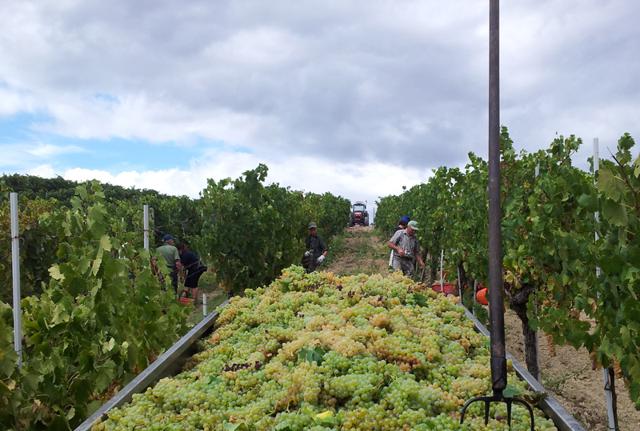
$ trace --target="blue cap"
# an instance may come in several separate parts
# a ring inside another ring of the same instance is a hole
[[[169,234],[165,234],[162,238],[163,242],[168,242],[166,241],[174,240],[174,238],[173,236]]]
[[[405,224],[406,225],[410,221],[410,217],[406,215],[401,217],[400,222],[401,224]]]

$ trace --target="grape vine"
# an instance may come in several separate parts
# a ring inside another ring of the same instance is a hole
[[[556,342],[587,348],[604,367],[619,364],[636,405],[640,408],[640,318],[638,297],[640,293],[640,262],[636,238],[640,229],[640,158],[632,156],[633,140],[627,133],[619,140],[617,151],[610,160],[604,160],[596,181],[593,174],[574,167],[571,160],[583,142],[574,136],[556,138],[546,150],[516,153],[507,130],[503,128],[501,136],[503,260],[505,287],[508,304],[520,317],[527,346],[527,367],[537,375],[534,346],[534,331],[539,328],[552,335]],[[382,198],[379,203],[377,217],[378,227],[384,231],[392,228],[400,215],[407,213],[427,227],[419,233],[421,241],[431,253],[447,249],[449,273],[454,275],[460,267],[464,278],[486,281],[487,220],[486,195],[487,163],[471,153],[465,170],[438,168],[427,182],[405,191],[402,195]],[[593,218],[596,212],[600,213],[599,224]],[[597,230],[600,239],[595,242],[594,235]],[[438,263],[432,259],[430,263],[433,269]],[[596,276],[596,267],[602,268]]]

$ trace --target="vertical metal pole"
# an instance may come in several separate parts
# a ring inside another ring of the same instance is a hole
[[[475,315],[476,306],[477,302],[476,294],[477,286],[477,280],[474,280],[473,287],[473,291],[472,298],[473,296],[472,310],[471,310],[473,315]]]
[[[13,312],[14,334],[14,348],[18,358],[18,367],[22,367],[22,339],[21,316],[21,305],[20,280],[19,235],[18,210],[18,194],[11,192],[10,197],[11,238],[12,240],[12,274],[13,296]]]
[[[143,234],[144,242],[144,249],[148,251],[149,249],[149,206],[150,205],[146,204],[143,207],[143,222],[144,236]]]
[[[611,369],[603,368],[602,371],[603,378],[605,399],[607,408],[608,426],[608,430],[618,430],[617,411],[615,404],[615,395],[613,391],[615,386],[615,373],[611,372]],[[599,169],[599,138],[594,138],[593,145],[593,162],[594,184],[597,184],[596,176]],[[601,268],[596,266],[596,276],[598,280],[601,274]],[[599,213],[597,210],[594,214],[596,224],[599,224]],[[595,240],[598,241],[599,237],[598,229],[596,226],[595,235]]]
[[[202,295],[203,315],[204,316],[206,317],[207,313],[207,298],[206,294],[203,293]]]
[[[489,59],[489,163],[489,229],[488,233],[489,245],[489,277],[491,338],[491,364],[492,386],[494,395],[501,395],[507,383],[507,374],[505,344],[504,311],[501,234],[500,173],[500,118],[499,65],[499,0],[490,0],[490,36]]]
[[[445,250],[441,250],[440,263],[440,287],[443,294],[444,292],[444,286],[443,271],[444,251]]]
[[[602,369],[606,402],[607,406],[608,424],[608,430],[615,431],[619,430],[616,404],[615,383],[615,373],[612,367]]]
[[[594,185],[598,186],[597,185],[597,174],[599,170],[599,139],[594,137],[593,146],[593,165]],[[594,212],[594,218],[597,225],[599,224],[599,211]],[[595,231],[595,241],[599,241],[599,234],[597,226]],[[596,267],[596,276],[599,277],[601,273],[601,269],[598,267]]]
[[[459,266],[456,267],[457,271],[458,288],[459,298],[459,303],[463,305],[464,305],[462,297],[462,290],[461,279],[460,270]]]
[[[536,368],[538,371],[537,375],[534,375],[535,378],[540,381],[541,379],[540,353],[538,335],[539,335],[538,331],[535,331],[535,339],[534,344],[536,363]],[[534,174],[534,178],[535,176],[536,180],[539,175],[540,171],[540,163],[538,162],[535,167]],[[534,302],[534,311],[536,315],[538,314],[537,303]]]

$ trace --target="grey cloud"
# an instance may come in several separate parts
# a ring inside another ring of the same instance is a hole
[[[0,80],[17,89],[31,91],[38,97],[72,103],[100,92],[120,97],[139,94],[181,108],[174,120],[178,129],[184,118],[204,123],[218,120],[208,113],[221,109],[262,119],[250,144],[256,152],[312,155],[329,160],[386,162],[418,167],[464,164],[468,150],[486,154],[487,6],[476,0],[455,1],[445,6],[440,1],[400,2],[184,1],[84,1],[68,7],[65,2],[6,2],[2,15],[15,17],[0,37]],[[621,0],[602,1],[530,0],[522,2],[503,2],[502,86],[502,122],[510,127],[518,145],[531,150],[546,146],[556,132],[590,135],[597,133],[609,140],[627,130],[638,134],[640,57],[639,4]]]

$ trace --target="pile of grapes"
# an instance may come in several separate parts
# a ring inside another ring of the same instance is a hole
[[[132,403],[109,413],[108,419],[94,426],[93,430],[278,430],[282,431],[381,430],[506,430],[506,408],[492,406],[492,419],[485,427],[480,404],[471,409],[463,427],[459,423],[459,411],[464,401],[473,396],[491,393],[488,341],[473,329],[473,325],[453,301],[397,274],[340,277],[324,272],[308,274],[294,265],[268,287],[246,291],[244,297],[237,297],[221,312],[215,333],[205,342],[204,350],[193,358],[185,371],[175,377],[163,379],[143,394],[135,395]],[[522,407],[514,407],[513,430],[528,430],[529,418]],[[555,426],[536,409],[536,430],[556,430]],[[528,396],[525,386],[510,372],[510,390]]]

